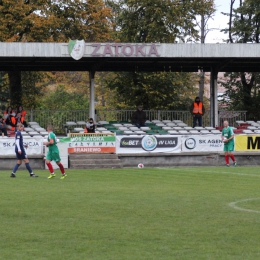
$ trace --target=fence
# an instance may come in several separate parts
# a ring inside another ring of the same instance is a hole
[[[52,124],[55,128],[56,133],[64,134],[64,126],[65,122],[70,121],[76,122],[79,121],[84,121],[88,120],[89,116],[89,111],[85,110],[71,110],[67,111],[61,110],[31,110],[27,112],[27,121],[35,121],[39,123],[42,127],[46,128],[48,124]],[[189,111],[180,111],[158,110],[145,110],[148,120],[181,120],[188,125],[192,126],[193,119]],[[131,116],[135,110],[107,110],[97,110],[96,117],[97,122],[101,120],[123,122],[131,122]],[[227,119],[231,126],[235,126],[237,120],[246,121],[246,111],[232,111],[220,110],[219,113],[219,126],[223,125],[223,121]],[[203,117],[203,126],[210,126],[210,111],[206,111],[205,115]]]
[[[144,110],[146,113],[147,119],[151,121],[156,119],[159,120],[181,120],[188,125],[192,127],[193,121],[193,117],[189,111],[180,111],[158,110]],[[131,122],[131,116],[135,110],[99,110],[97,114],[97,120],[116,121],[120,122],[121,121]],[[228,120],[230,126],[236,126],[236,121],[246,121],[246,111],[234,111],[220,110],[219,113],[218,126],[222,126],[224,120]],[[203,126],[210,126],[210,112],[208,109],[203,117]]]

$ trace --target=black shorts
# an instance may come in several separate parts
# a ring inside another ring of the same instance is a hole
[[[26,153],[22,151],[22,152],[20,155],[17,151],[16,153],[16,157],[18,160],[22,160],[27,159],[27,157]]]

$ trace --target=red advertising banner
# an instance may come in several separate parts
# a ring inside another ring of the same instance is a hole
[[[115,153],[116,151],[116,147],[81,147],[77,146],[79,147],[70,147],[68,148],[68,152],[69,154],[82,153],[92,153],[90,154],[97,153]]]

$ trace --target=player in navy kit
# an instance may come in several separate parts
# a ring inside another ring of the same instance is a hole
[[[27,148],[27,146],[24,146],[23,143],[23,137],[21,132],[23,128],[23,127],[22,123],[18,123],[17,126],[17,131],[15,135],[15,151],[17,159],[17,163],[14,167],[10,177],[12,177],[13,178],[17,176],[15,174],[19,167],[22,163],[22,159],[25,163],[25,165],[30,175],[30,177],[38,177],[38,175],[35,175],[32,170],[30,166],[29,161],[28,159],[24,148]]]

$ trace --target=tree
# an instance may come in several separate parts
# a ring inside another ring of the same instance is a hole
[[[202,3],[201,0],[184,1],[158,0],[140,0],[136,1],[128,0],[119,0],[116,5],[115,1],[107,1],[109,5],[112,2],[113,9],[118,14],[115,20],[117,25],[116,29],[118,33],[118,38],[123,42],[149,42],[172,43],[179,41],[181,42],[194,41],[199,39],[199,35],[196,26],[196,15],[209,12],[214,9],[213,2],[212,0],[204,0]]]
[[[9,88],[8,84],[7,75],[5,72],[0,72],[0,103],[0,109],[4,111],[9,103]]]
[[[200,19],[201,17],[200,23],[197,23],[200,29],[201,33],[200,38],[200,42],[204,45],[206,36],[211,29],[207,26],[209,19],[213,19],[212,18],[215,12],[214,0],[204,0],[208,3],[210,3],[211,8],[207,9],[202,9],[200,12]],[[205,73],[203,70],[203,68],[200,68],[200,72],[199,77],[200,75],[199,86],[199,96],[201,101],[203,102],[204,90],[205,77]]]
[[[112,8],[115,14],[114,18],[116,25],[114,35],[115,38],[122,42],[129,42],[148,43],[152,42],[169,43],[199,41],[199,35],[196,20],[196,15],[201,14],[207,14],[214,11],[214,4],[212,0],[206,0],[202,2],[197,0],[187,1],[155,0],[121,0],[117,1],[106,1]],[[187,109],[194,98],[195,93],[191,91],[197,83],[197,77],[189,73],[168,73],[164,72],[156,73],[141,73],[137,71],[128,73],[116,73],[114,78],[107,82],[109,88],[117,92],[115,107],[122,107],[132,108],[141,103],[144,105],[145,109]],[[183,95],[184,91],[187,91],[187,95]]]
[[[70,93],[66,91],[64,85],[60,85],[52,91],[48,91],[45,95],[41,100],[40,108],[42,109],[59,110],[73,110],[82,109],[82,110],[86,109],[87,106],[88,108],[88,95],[86,94],[82,95],[82,93],[75,93],[77,92]]]
[[[259,118],[260,114],[258,111],[260,110],[260,102],[259,104],[260,96],[259,92],[260,80],[260,73],[255,73],[249,72],[243,71],[245,72],[233,73],[229,73],[225,74],[227,82],[220,82],[227,90],[226,95],[230,100],[229,104],[229,108],[235,109],[248,110],[247,117],[250,119],[255,119]],[[234,43],[259,43],[259,37],[260,29],[259,31],[260,19],[259,11],[260,9],[260,0],[245,0],[244,2],[240,0],[240,6],[236,9],[233,8],[235,0],[230,0],[229,26],[229,27],[222,31],[228,34],[228,38],[227,42]]]
[[[18,42],[22,41],[27,42],[61,42],[66,41],[71,38],[84,39],[91,41],[103,41],[109,39],[111,26],[109,19],[110,15],[110,8],[106,7],[102,0],[91,0],[87,1],[77,0],[61,0],[57,1],[45,0],[0,0],[0,41],[13,42]],[[17,1],[17,5],[13,3]]]
[[[111,24],[109,19],[110,15],[110,9],[104,5],[103,1],[99,0],[91,0],[87,1],[75,0],[62,0],[58,1],[44,0],[0,0],[0,41],[13,42],[34,42],[61,42],[68,41],[70,38],[85,39],[89,41],[107,41],[110,37]],[[8,71],[11,104],[16,106],[21,104],[21,100],[22,86],[21,82],[22,78],[22,73],[15,69],[12,71]]]
[[[166,72],[154,73],[138,73],[134,72],[132,73],[118,73],[114,78],[114,79],[107,82],[108,87],[113,90],[116,90],[117,94],[116,98],[116,102],[114,102],[114,107],[118,109],[133,109],[139,104],[143,105],[145,109],[184,110],[188,110],[193,99],[193,95],[195,94],[195,88],[194,84],[198,79],[195,74]]]
[[[218,82],[227,90],[223,96],[223,100],[220,102],[224,104],[231,110],[243,110],[247,111],[247,118],[253,120],[258,120],[260,117],[260,105],[259,107],[260,99],[260,73],[233,72],[231,73],[225,73],[225,79]]]

